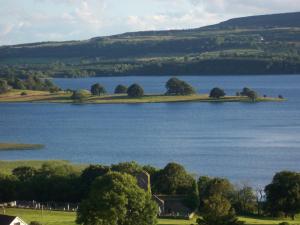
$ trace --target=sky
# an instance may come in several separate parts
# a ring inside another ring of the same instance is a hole
[[[6,45],[46,41],[86,40],[93,37],[109,35],[135,31],[152,30],[185,29],[194,28],[217,23],[231,18],[245,16],[300,11],[300,0],[0,0],[0,45]]]

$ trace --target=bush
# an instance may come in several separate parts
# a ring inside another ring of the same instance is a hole
[[[118,85],[115,89],[114,93],[117,94],[126,94],[128,89],[126,86],[122,85]]]
[[[19,95],[24,96],[28,95],[27,94],[27,92],[23,92]]]
[[[226,95],[223,89],[216,87],[212,89],[210,93],[210,97],[213,98],[220,98],[225,96]]]
[[[144,91],[142,87],[141,86],[137,84],[134,84],[132,85],[128,88],[127,93],[129,97],[142,97],[144,95]]]

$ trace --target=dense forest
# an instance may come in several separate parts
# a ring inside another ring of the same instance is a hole
[[[98,37],[83,41],[53,42],[46,42],[0,47],[0,77],[16,76],[23,78],[33,74],[42,77],[76,77],[122,75],[191,75],[214,74],[295,74],[300,73],[300,12],[239,18],[233,19],[214,25],[195,29],[185,30],[153,31],[128,33],[106,37]]]

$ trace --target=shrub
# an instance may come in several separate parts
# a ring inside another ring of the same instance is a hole
[[[75,101],[83,101],[87,96],[87,91],[83,90],[75,90],[77,91],[73,91],[73,93],[71,97],[71,99],[73,99]]]
[[[23,92],[19,95],[24,96],[28,95],[27,94],[27,92]]]
[[[29,225],[41,225],[43,224],[37,221],[31,221]]]

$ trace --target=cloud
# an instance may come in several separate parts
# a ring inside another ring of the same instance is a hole
[[[95,36],[99,36],[122,33],[129,31],[173,29],[185,29],[203,26],[216,23],[235,17],[254,15],[294,11],[300,11],[300,0],[188,0],[83,0],[28,0],[24,1],[16,0],[0,0],[1,5],[0,12],[0,44],[9,44],[40,41],[51,41],[88,39]]]

